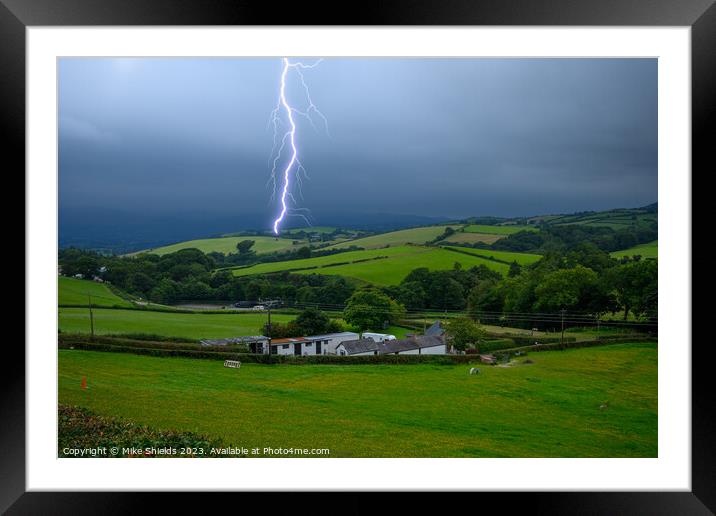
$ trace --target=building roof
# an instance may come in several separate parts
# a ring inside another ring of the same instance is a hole
[[[347,354],[349,355],[368,352],[380,350],[379,349],[380,344],[372,339],[356,339],[342,342],[339,346],[343,346]]]
[[[205,339],[200,341],[200,344],[207,346],[224,345],[244,343],[264,342],[268,340],[268,337],[262,336],[241,336],[239,337],[228,338],[220,339]]]
[[[359,335],[354,332],[349,332],[345,331],[347,332],[342,332],[318,335],[304,337],[307,339],[312,340],[322,340],[331,339],[339,337],[356,337]]]
[[[313,341],[304,337],[296,337],[294,338],[288,338],[274,339],[271,341],[271,345],[277,345],[297,343],[302,343],[311,342]]]
[[[377,342],[370,338],[347,341],[341,343],[348,355],[377,351],[378,354],[390,354],[419,349],[446,345],[439,336],[417,336],[417,337],[405,339],[399,339]]]
[[[440,336],[444,334],[445,332],[441,325],[441,322],[438,320],[433,323],[430,327],[425,330],[425,336]]]
[[[378,353],[384,354],[388,354],[425,348],[440,346],[445,344],[441,338],[437,336],[417,336],[406,339],[399,339],[387,341],[380,343],[381,348]]]

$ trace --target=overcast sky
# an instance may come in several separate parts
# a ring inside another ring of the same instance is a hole
[[[330,58],[303,72],[314,102],[328,119],[328,135],[318,117],[315,129],[303,117],[297,117],[300,156],[310,178],[304,185],[300,206],[310,209],[317,224],[333,213],[387,213],[455,217],[478,215],[512,216],[640,206],[657,201],[657,61],[653,59],[456,59]],[[60,209],[91,213],[98,207],[160,215],[189,214],[266,217],[267,225],[278,208],[267,185],[273,136],[267,123],[278,98],[282,59],[169,59],[61,59],[59,73]],[[290,102],[303,109],[307,105],[296,73],[288,75],[287,91]]]

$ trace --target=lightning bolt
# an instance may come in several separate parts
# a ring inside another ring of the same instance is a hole
[[[272,112],[269,123],[273,125],[274,132],[273,145],[270,159],[272,163],[271,174],[269,181],[273,183],[273,192],[272,199],[275,199],[278,180],[277,175],[277,169],[283,153],[288,144],[290,151],[290,157],[287,162],[280,177],[282,185],[280,191],[280,211],[273,223],[273,232],[278,236],[280,225],[287,215],[295,215],[303,217],[311,225],[305,213],[308,210],[297,208],[289,208],[289,204],[295,205],[296,201],[291,191],[291,184],[292,171],[298,187],[301,193],[301,172],[307,178],[307,172],[299,160],[296,139],[297,126],[294,115],[305,117],[315,129],[313,115],[320,117],[324,124],[327,135],[328,133],[328,123],[326,118],[320,111],[313,102],[302,69],[315,68],[323,59],[309,65],[299,62],[290,62],[288,58],[282,58],[283,67],[280,79],[280,90],[278,103]],[[298,76],[304,91],[307,107],[302,111],[291,106],[286,98],[286,81],[289,71],[294,71]],[[280,112],[284,112],[288,123],[283,135],[279,139],[279,133],[284,124]]]

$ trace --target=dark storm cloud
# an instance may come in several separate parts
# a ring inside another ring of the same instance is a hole
[[[646,59],[329,59],[305,73],[314,100],[328,119],[330,136],[299,118],[300,151],[311,180],[304,182],[302,203],[318,218],[338,213],[396,213],[456,217],[489,214],[509,216],[637,206],[657,201],[657,60]],[[277,98],[280,59],[63,59],[60,64],[60,208],[78,210],[100,207],[154,214],[249,215],[270,217],[276,209],[266,185],[272,136],[266,125]],[[289,82],[289,95],[300,104],[300,83]]]

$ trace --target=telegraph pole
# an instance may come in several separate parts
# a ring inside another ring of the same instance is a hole
[[[90,341],[94,339],[94,330],[93,313],[91,300],[91,296],[92,295],[88,294],[88,304],[90,319],[91,333],[91,337]]]

